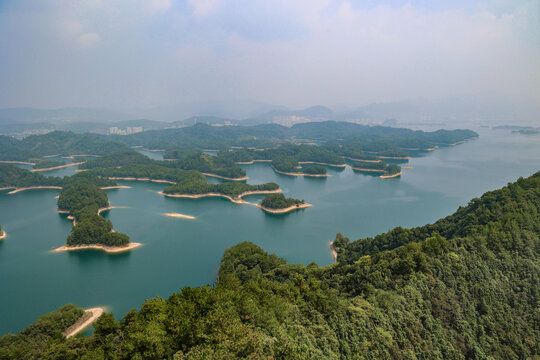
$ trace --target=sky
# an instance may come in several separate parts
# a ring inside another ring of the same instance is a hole
[[[388,0],[375,1],[331,0],[61,0],[0,0],[0,107],[31,107],[54,108],[74,106],[110,108],[148,108],[197,101],[250,100],[299,108],[317,104],[347,104],[351,106],[416,98],[439,99],[458,96],[488,96],[496,98],[524,99],[536,104],[540,104],[540,0],[439,1],[435,0],[410,1]]]

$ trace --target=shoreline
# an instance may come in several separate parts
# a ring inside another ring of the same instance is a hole
[[[350,157],[345,157],[344,155],[344,159],[347,159],[353,161],[360,162],[375,163],[379,163],[383,161],[379,159],[376,160],[360,159],[358,159]]]
[[[347,164],[346,163],[340,164],[333,164],[320,162],[312,161],[299,161],[298,164],[313,164],[324,165],[332,167],[336,167],[343,168],[347,166]]]
[[[385,171],[386,170],[372,169],[356,168],[351,166],[351,169],[355,171],[371,172],[375,172],[384,173]]]
[[[409,160],[410,158],[410,156],[402,157],[383,156],[379,156],[377,155],[378,158],[383,159],[387,159],[404,160]]]
[[[248,176],[247,176],[240,178],[231,178],[214,174],[208,173],[202,173],[201,171],[201,174],[206,176],[211,177],[223,179],[231,181],[245,181],[249,179]]]
[[[44,168],[32,169],[31,172],[40,172],[54,170],[68,167],[80,165],[86,162],[79,162],[77,163],[71,163],[63,165],[55,166],[57,167]]]
[[[107,177],[107,179],[112,180],[134,181],[147,181],[159,183],[166,183],[175,185],[177,183],[172,181],[155,179],[146,178],[126,177]]]
[[[82,250],[99,250],[103,251],[107,253],[120,253],[132,250],[141,246],[143,244],[134,242],[130,242],[127,246],[110,246],[98,244],[74,245],[70,246],[68,245],[64,245],[50,251],[54,253],[58,252],[62,252]]]
[[[268,208],[263,206],[259,203],[260,204],[253,204],[256,206],[266,212],[274,214],[285,214],[294,211],[308,208],[314,206],[311,204],[307,203],[295,205],[293,205],[289,207],[280,209],[276,209]]]
[[[383,179],[386,179],[398,177],[402,175],[402,174],[401,170],[400,172],[392,175],[380,175],[379,177]]]
[[[63,188],[59,186],[30,186],[32,187],[18,188],[14,188],[16,189],[9,192],[8,193],[9,195],[28,190],[41,189],[53,189],[60,190]]]
[[[178,213],[163,213],[162,215],[173,218],[181,218],[185,219],[194,220],[196,219],[196,217],[188,215],[186,215]]]
[[[281,188],[276,190],[270,190],[250,191],[239,194],[237,198],[234,198],[228,195],[217,193],[192,194],[169,194],[162,192],[158,192],[158,194],[169,197],[178,198],[184,198],[197,199],[207,197],[222,197],[227,199],[234,203],[240,204],[244,204],[255,205],[242,199],[244,196],[266,194],[280,193],[282,192]]]
[[[235,162],[236,164],[243,165],[249,165],[253,164],[257,162],[272,162],[272,160],[250,160],[252,161],[245,162],[239,161],[241,162]]]
[[[297,173],[292,173],[280,171],[275,168],[276,167],[271,166],[271,167],[275,172],[286,175],[293,176],[297,176],[316,177],[328,177],[332,175],[326,174],[315,174]]]
[[[2,230],[0,233],[0,240],[4,240],[7,236],[7,234],[5,230]]]
[[[114,186],[101,187],[100,189],[102,190],[117,189],[125,189],[132,188],[132,187],[124,185],[116,185]]]
[[[330,248],[330,249],[333,259],[334,263],[337,263],[338,254],[334,245],[334,242],[332,241],[328,244]]]
[[[414,151],[433,151],[437,149],[439,147],[435,145],[434,147],[430,148],[401,148],[401,150]]]
[[[67,338],[69,338],[76,335],[88,327],[98,319],[104,313],[106,309],[103,307],[97,307],[93,308],[84,309],[85,313],[73,324],[65,330],[62,334]],[[87,314],[91,314],[88,318]]]
[[[37,164],[35,163],[20,161],[0,161],[0,163],[12,164],[16,164],[31,165],[33,166]]]

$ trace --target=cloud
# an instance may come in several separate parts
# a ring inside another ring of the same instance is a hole
[[[77,37],[77,42],[82,45],[85,46],[93,46],[97,44],[101,41],[99,34],[95,33],[86,33]]]
[[[156,14],[164,12],[168,10],[169,10],[172,5],[172,4],[171,0],[148,0],[143,3],[143,4],[145,11],[151,14]]]
[[[193,10],[193,13],[197,16],[205,16],[209,15],[213,13],[218,9],[219,5],[219,0],[189,0],[189,3]]]

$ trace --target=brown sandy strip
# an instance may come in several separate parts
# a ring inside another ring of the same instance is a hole
[[[178,213],[163,213],[162,215],[174,218],[182,218],[191,220],[195,220],[196,218],[197,217],[182,214]]]
[[[96,307],[94,308],[84,309],[85,313],[72,325],[68,328],[61,334],[68,338],[76,335],[88,327],[100,317],[105,311],[105,307]]]
[[[368,169],[352,167],[351,165],[351,169],[356,171],[371,172],[375,172],[384,173],[385,171],[386,170],[372,169]]]
[[[60,252],[82,250],[99,250],[104,251],[108,253],[119,253],[129,251],[141,246],[143,244],[134,242],[130,242],[127,246],[109,246],[98,244],[76,245],[72,246],[64,245],[55,249],[51,252]]]
[[[31,166],[35,165],[35,163],[19,161],[0,161],[0,163],[15,164],[20,164],[29,165],[33,165]]]
[[[118,186],[113,186],[101,187],[102,190],[117,189],[126,189],[131,188],[130,186],[120,185],[116,185]]]
[[[313,174],[297,173],[293,173],[280,171],[275,168],[276,167],[271,166],[274,171],[281,174],[292,176],[296,176],[315,177],[328,177],[332,175],[326,174]]]
[[[146,181],[159,183],[176,184],[176,183],[172,181],[155,179],[146,178],[126,177],[107,177],[107,179],[114,180],[134,181]]]
[[[304,209],[307,208],[312,207],[312,204],[304,203],[305,204],[293,205],[291,206],[286,208],[280,209],[274,209],[265,207],[260,204],[252,204],[263,210],[269,213],[276,214],[283,214],[298,210]]]
[[[329,244],[330,249],[333,259],[334,263],[337,263],[337,260],[338,254],[335,248],[334,243],[332,240]]]
[[[158,194],[169,197],[178,198],[186,198],[197,199],[207,197],[222,197],[227,199],[234,203],[240,204],[255,205],[255,204],[246,201],[242,199],[242,197],[250,195],[271,194],[276,193],[280,193],[282,192],[281,188],[276,190],[271,190],[251,191],[245,192],[241,194],[236,198],[226,195],[218,193],[193,194],[167,194],[162,192],[158,192]]]
[[[398,177],[402,175],[402,172],[397,173],[392,175],[380,175],[379,177],[383,179],[386,179]]]
[[[345,157],[343,158],[353,161],[360,162],[375,163],[379,163],[383,161],[379,159],[375,160],[359,159],[358,159],[350,157]]]
[[[243,162],[236,162],[236,164],[247,165],[254,164],[256,162],[272,162],[272,160],[251,160],[253,161]]]
[[[303,161],[301,162],[297,162],[300,164],[313,164],[324,165],[334,167],[338,167],[342,168],[347,166],[347,164],[346,163],[340,164],[333,164],[320,162],[310,161]]]
[[[43,156],[43,158],[49,158],[53,157],[60,156],[60,154],[54,154],[56,155],[51,155]]]
[[[18,188],[12,191],[8,192],[8,194],[14,194],[22,191],[38,189],[56,189],[60,190],[63,188],[59,186],[31,186],[33,187]]]
[[[3,229],[0,233],[0,240],[2,240],[6,238],[7,236],[7,234]]]
[[[200,173],[206,176],[211,177],[223,179],[233,181],[244,181],[250,179],[246,176],[241,178],[231,178],[214,174],[208,173]]]
[[[79,162],[77,163],[71,163],[63,165],[47,168],[32,169],[31,171],[34,172],[40,172],[54,170],[68,167],[75,166],[85,163],[86,162]]]

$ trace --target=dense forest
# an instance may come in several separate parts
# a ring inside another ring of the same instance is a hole
[[[90,183],[102,187],[116,185],[116,181],[104,179],[101,178],[96,175],[85,172],[78,173],[71,176],[67,176],[63,178],[57,177],[48,177],[38,173],[35,173],[11,164],[0,164],[0,188],[4,187],[13,188],[20,188],[34,186],[64,186],[76,182]]]
[[[493,359],[534,359],[540,352],[538,314],[540,286],[540,172],[495,191],[489,192],[434,224],[412,229],[396,229],[371,239],[363,239],[351,242],[339,234],[334,244],[338,252],[338,263],[328,266],[290,264],[248,242],[241,243],[227,250],[223,256],[216,285],[184,289],[165,300],[159,297],[145,301],[139,311],[131,310],[118,322],[108,313],[96,321],[94,335],[65,339],[59,334],[76,320],[77,309],[69,306],[45,316],[18,334],[9,334],[0,339],[0,358],[11,359],[201,359],[368,359],[372,358]]]
[[[228,182],[217,184],[210,184],[205,181],[190,180],[192,181],[186,181],[180,182],[174,185],[165,187],[163,192],[167,194],[180,194],[193,195],[211,193],[216,193],[232,197],[233,198],[238,198],[242,193],[254,191],[273,191],[279,189],[279,185],[273,182],[259,185],[252,185],[240,182]]]
[[[148,164],[152,162],[152,160],[146,156],[134,150],[130,149],[127,149],[122,151],[113,153],[108,155],[93,159],[88,161],[83,164],[79,165],[80,170],[81,169],[108,168],[109,167],[118,167],[130,164]]]
[[[113,232],[112,223],[106,220],[98,214],[98,210],[109,206],[108,198],[105,192],[95,185],[86,183],[75,183],[64,186],[59,196],[58,203],[58,208],[69,212],[76,220],[71,233],[67,239],[67,246],[97,244],[112,246],[120,246],[129,244],[129,237],[124,234]]]
[[[53,155],[105,155],[128,149],[126,145],[112,140],[110,137],[94,134],[75,134],[71,132],[63,131],[55,131],[50,133],[42,135],[35,135],[29,136],[21,140],[17,140],[7,136],[0,136],[0,160],[25,161],[34,158]]]
[[[20,188],[32,186],[63,186],[63,179],[58,177],[46,177],[41,174],[32,172],[12,164],[0,164],[0,188],[7,187]]]
[[[354,162],[352,166],[353,170],[358,171],[365,171],[369,172],[371,171],[380,172],[386,175],[393,175],[399,173],[401,170],[401,166],[394,164],[388,164],[382,161],[380,162]]]
[[[291,198],[287,198],[281,193],[276,194],[269,194],[265,196],[265,198],[261,201],[260,205],[263,207],[273,209],[282,209],[297,205],[303,204],[306,202],[303,200],[295,199]]]

